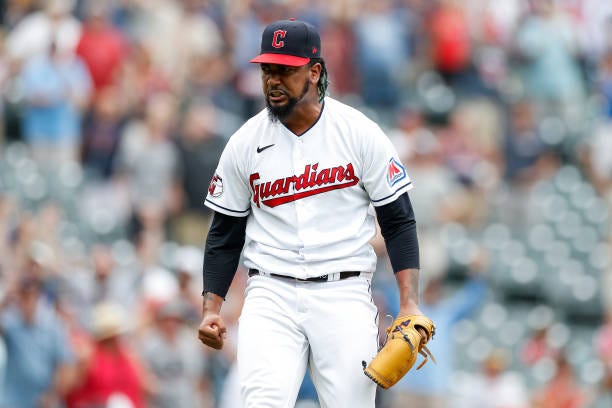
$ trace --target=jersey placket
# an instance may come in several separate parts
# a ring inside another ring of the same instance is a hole
[[[298,250],[298,258],[302,263],[300,266],[304,274],[307,270],[304,244],[305,240],[303,234],[305,224],[308,217],[306,213],[307,209],[304,200],[297,200],[293,202],[296,214],[297,225],[296,226],[296,230],[301,246]],[[301,137],[292,136],[296,139],[293,144],[293,174],[301,174],[304,170],[305,166],[307,165],[305,155],[304,139]]]

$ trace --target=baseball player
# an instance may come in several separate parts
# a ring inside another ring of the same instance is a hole
[[[379,126],[354,109],[326,96],[327,75],[318,32],[311,24],[291,19],[273,22],[264,29],[261,42],[261,53],[250,62],[260,64],[266,108],[246,122],[228,141],[210,185],[205,204],[215,212],[205,247],[203,318],[198,333],[201,341],[212,348],[222,349],[227,329],[219,313],[242,253],[249,276],[238,331],[238,374],[244,407],[293,407],[306,369],[310,371],[322,407],[373,408],[377,382],[384,385],[377,377],[381,369],[375,367],[364,375],[364,366],[378,354],[377,309],[372,300],[370,286],[377,258],[369,242],[375,233],[375,222],[379,222],[396,276],[400,295],[400,314],[424,322],[417,300],[419,259],[415,220],[407,192],[413,185],[393,146]],[[419,340],[407,340],[413,350],[432,337],[425,324],[415,329],[405,322],[393,331],[408,339],[406,331],[413,329]]]

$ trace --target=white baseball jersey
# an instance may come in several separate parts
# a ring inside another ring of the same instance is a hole
[[[412,187],[410,179],[393,145],[377,124],[358,111],[327,96],[318,121],[304,134],[297,136],[279,122],[271,122],[265,109],[249,120],[230,138],[221,157],[206,199],[206,205],[217,212],[236,217],[249,216],[243,253],[245,267],[300,278],[315,277],[342,271],[374,272],[377,257],[368,242],[375,234],[375,217],[371,205],[380,206],[391,202]]]

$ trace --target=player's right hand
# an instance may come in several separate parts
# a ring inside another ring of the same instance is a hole
[[[203,344],[218,350],[222,349],[227,330],[227,329],[223,320],[218,314],[208,314],[204,316],[198,330],[198,337]]]

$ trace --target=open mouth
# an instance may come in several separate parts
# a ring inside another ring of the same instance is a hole
[[[283,91],[279,90],[273,90],[268,92],[268,98],[270,102],[277,102],[281,101],[286,98],[286,94]]]

